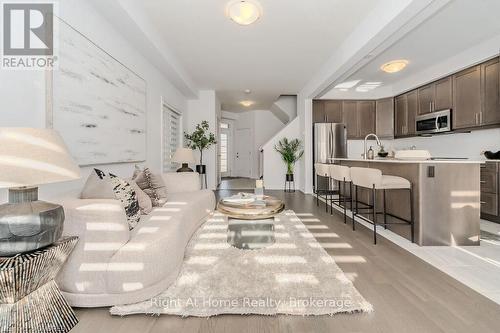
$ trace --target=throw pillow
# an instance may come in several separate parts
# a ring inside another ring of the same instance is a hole
[[[102,171],[98,169],[94,169],[90,174],[85,184],[81,193],[81,199],[115,199],[115,193],[113,190],[113,184],[109,181],[109,177]]]
[[[135,181],[126,179],[128,180],[125,180],[131,185],[137,196],[138,201],[141,212],[141,214],[145,215],[149,214],[152,210],[152,203],[150,197],[143,191],[140,188]]]
[[[89,176],[81,194],[81,199],[116,199],[120,201],[124,207],[130,231],[136,226],[140,218],[140,210],[137,196],[132,186],[124,180],[112,174],[108,174],[98,169],[94,169]]]
[[[141,170],[137,165],[133,175],[133,179],[142,190],[149,196],[152,202],[153,207],[158,207],[163,205],[167,200],[167,194],[165,185],[163,179],[160,175],[152,173],[148,167],[143,170]]]
[[[112,174],[109,174],[110,179],[113,185],[114,185],[113,189],[115,193],[117,199],[121,201],[121,202],[124,207],[127,217],[130,231],[137,225],[141,217],[141,213],[139,204],[136,193],[131,185],[124,180]]]

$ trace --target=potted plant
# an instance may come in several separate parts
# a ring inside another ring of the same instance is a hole
[[[304,151],[302,148],[302,144],[300,140],[296,139],[290,140],[287,138],[282,138],[274,148],[280,154],[282,159],[285,163],[287,168],[286,181],[294,181],[294,168],[295,164],[303,155]]]
[[[212,145],[217,143],[215,139],[215,135],[209,132],[209,125],[207,121],[202,121],[201,124],[197,124],[194,132],[190,134],[184,132],[184,136],[187,141],[187,146],[194,150],[199,150],[200,154],[200,164],[196,166],[196,171],[200,174],[206,174],[206,167],[203,163],[203,150],[208,149]]]

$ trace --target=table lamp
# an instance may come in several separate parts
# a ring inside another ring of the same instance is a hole
[[[0,206],[0,256],[11,256],[16,254],[35,250],[49,245],[60,238],[63,230],[64,212],[62,206],[38,200],[38,185],[80,179],[80,169],[69,153],[62,139],[57,132],[51,129],[19,128],[0,128],[0,188],[9,188],[8,198],[9,202]]]
[[[192,149],[186,148],[178,148],[175,153],[172,160],[175,164],[176,163],[182,164],[181,168],[178,169],[177,172],[193,172],[193,170],[187,166],[190,162],[192,164],[196,163]]]

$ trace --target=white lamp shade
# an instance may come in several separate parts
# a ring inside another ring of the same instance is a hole
[[[192,149],[186,148],[178,148],[175,153],[172,160],[175,163],[180,163],[180,164],[184,163],[191,164],[196,163]]]
[[[19,128],[0,128],[0,188],[6,188],[26,186],[33,186],[51,183],[80,179],[80,169],[71,156],[62,139],[57,132],[51,129]]]

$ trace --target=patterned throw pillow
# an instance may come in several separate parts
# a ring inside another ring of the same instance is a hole
[[[148,167],[141,171],[140,167],[136,166],[132,179],[136,182],[140,189],[144,191],[151,199],[153,207],[158,207],[163,206],[167,200],[166,186],[165,185],[163,179],[160,175],[152,173]]]
[[[137,196],[132,186],[124,180],[112,174],[109,174],[110,180],[113,185],[114,185],[113,189],[115,193],[117,199],[121,202],[124,207],[127,217],[130,231],[137,225],[140,219],[141,215],[140,207],[138,201]]]

